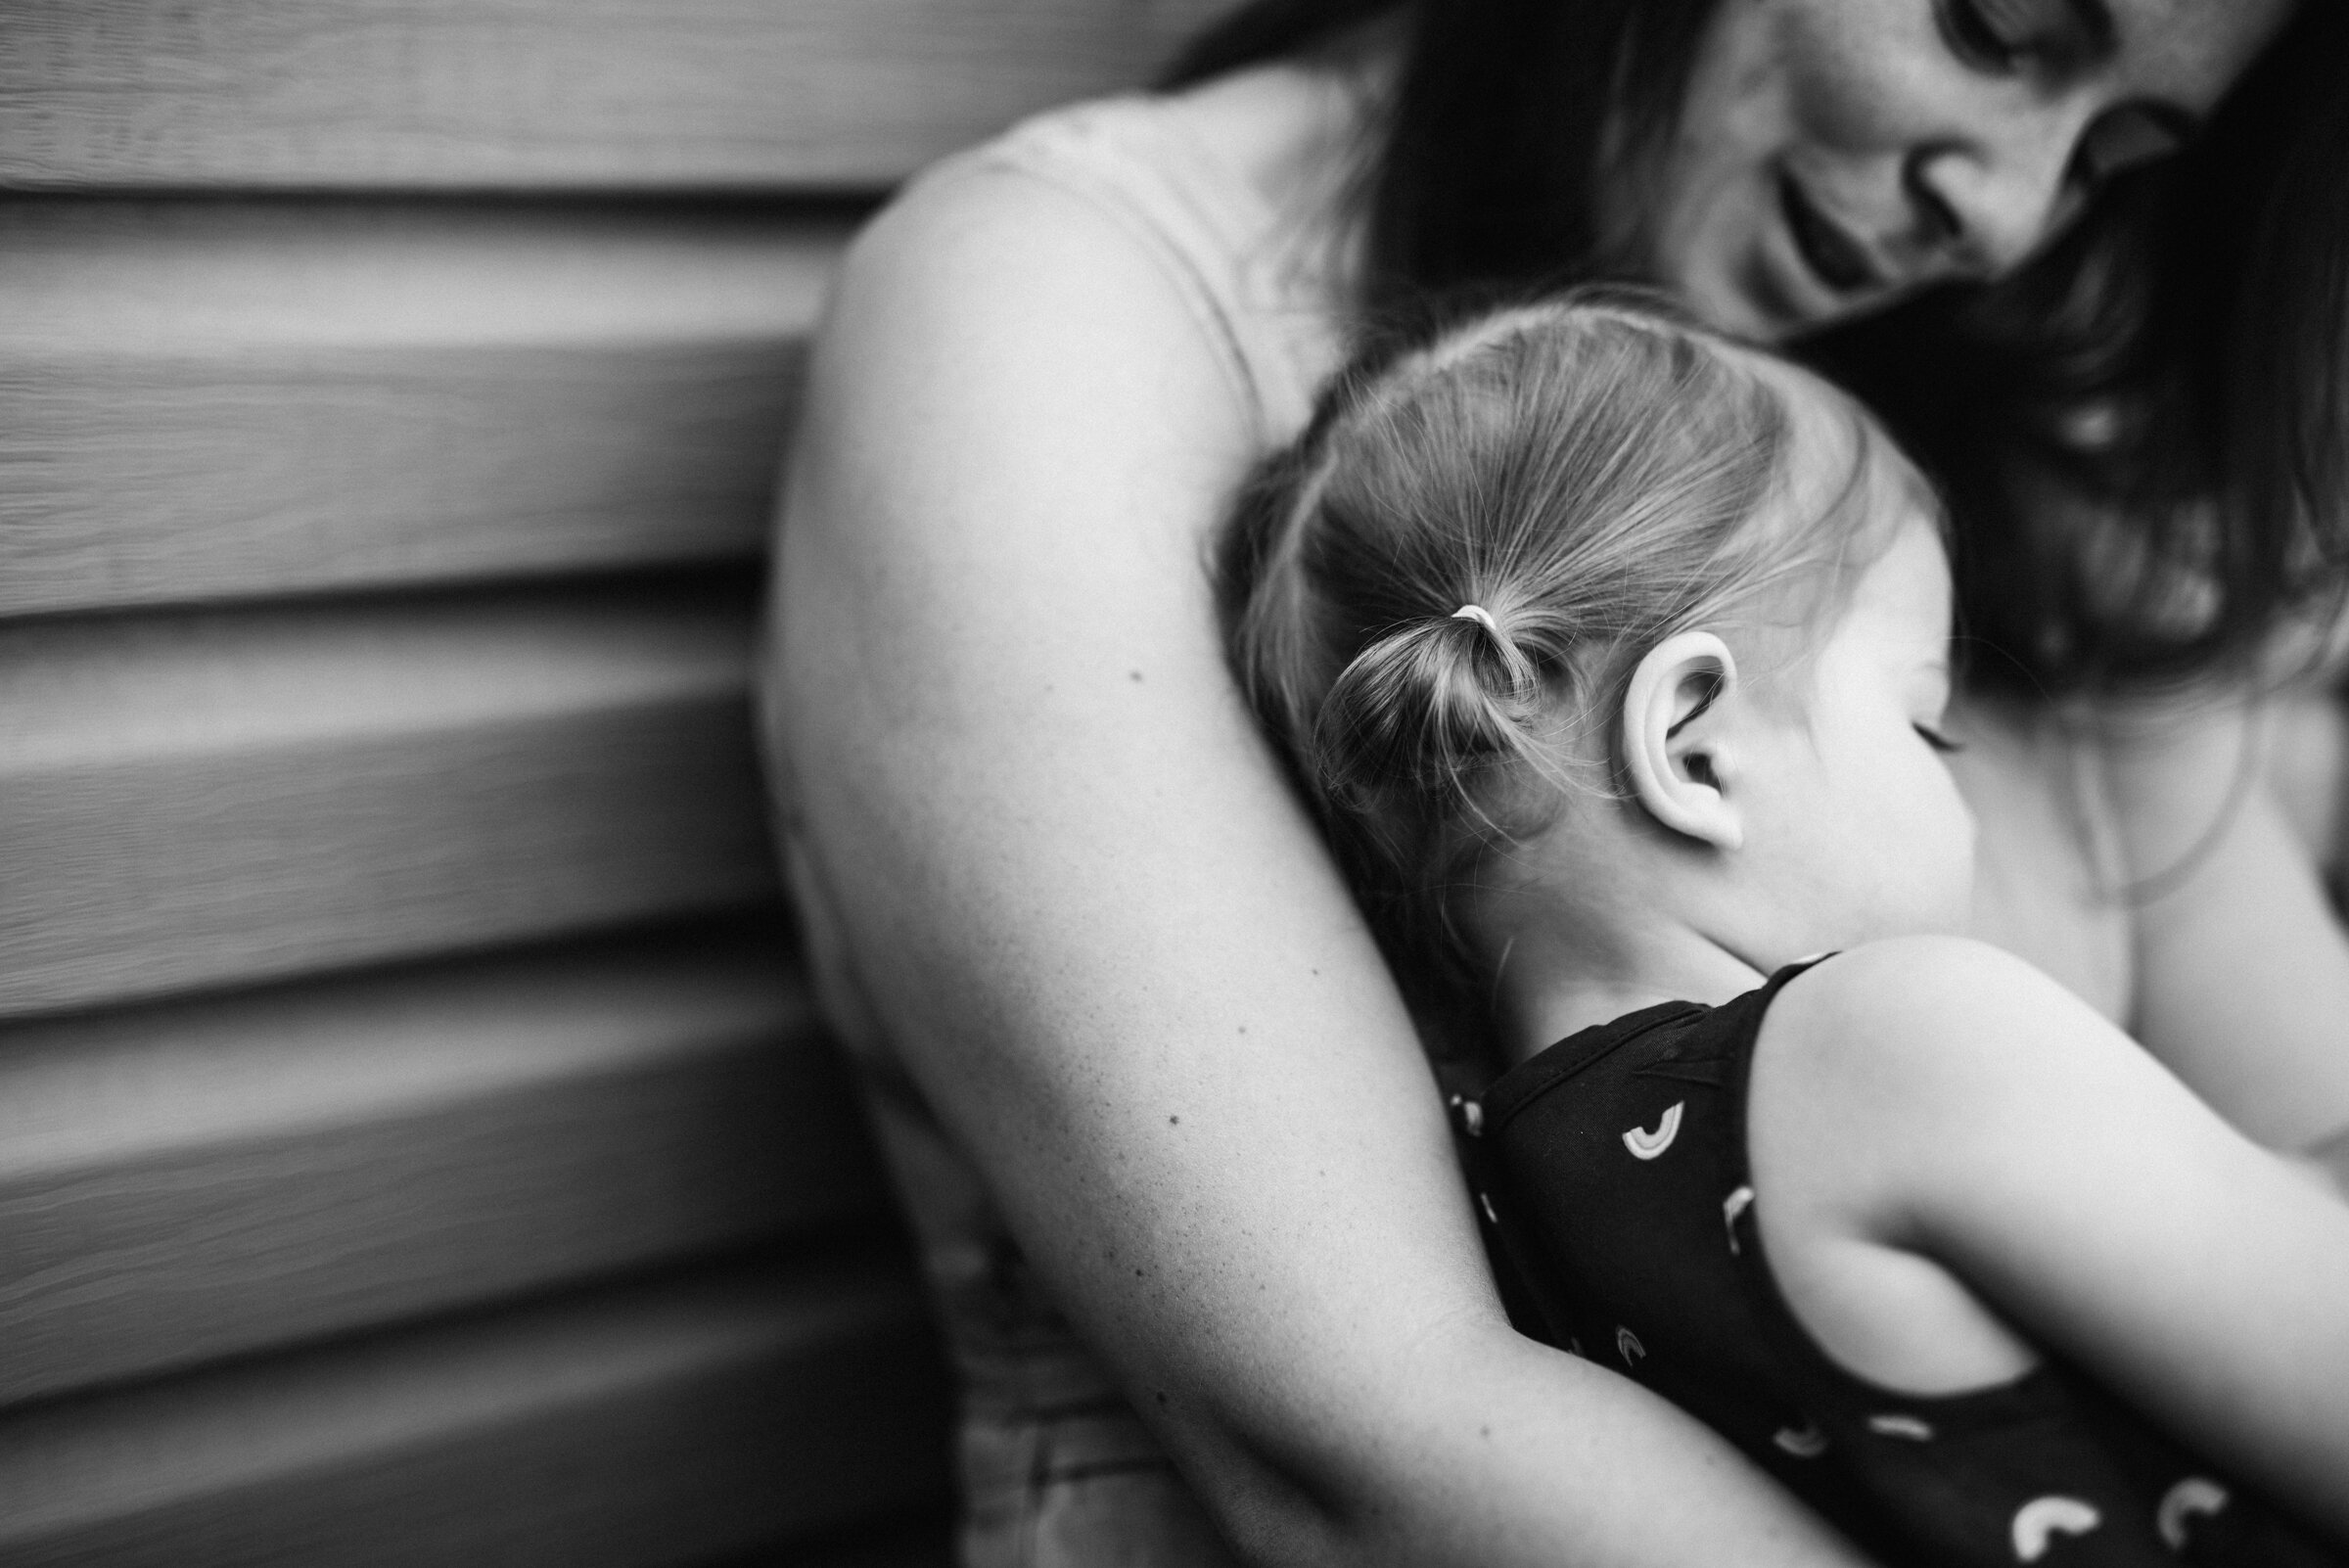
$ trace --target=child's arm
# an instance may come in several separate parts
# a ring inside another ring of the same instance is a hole
[[[2038,970],[1993,948],[1954,939],[1911,939],[1864,946],[1798,978],[1779,996],[1765,1032],[1773,1064],[1818,1096],[1838,1127],[1832,1163],[1854,1237],[1934,1260],[2027,1332],[2084,1365],[2183,1440],[2349,1541],[2349,1209],[2237,1132],[2120,1032]]]

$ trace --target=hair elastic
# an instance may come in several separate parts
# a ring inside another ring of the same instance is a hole
[[[1463,605],[1452,613],[1451,619],[1469,619],[1480,623],[1497,638],[1501,634],[1493,615],[1482,606],[1471,603]]]

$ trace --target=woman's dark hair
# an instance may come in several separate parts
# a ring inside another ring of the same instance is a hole
[[[1634,146],[1672,122],[1699,33],[1720,0],[1257,0],[1193,40],[1167,74],[1166,85],[1182,86],[1242,66],[1306,51],[1376,19],[1394,17],[1408,30],[1407,67],[1378,152],[1371,193],[1369,311],[1387,321],[1403,313],[1416,330],[1439,303],[1441,314],[1460,314],[1501,299],[1585,281],[1621,281],[1621,267],[1601,253],[1589,180],[1614,107],[1625,114],[1620,130]]]
[[[2270,674],[2279,627],[2333,618],[2349,576],[2349,5],[2308,0],[2185,154],[2113,179],[2057,246],[1999,283],[1942,290],[1796,346],[1798,355],[1861,393],[1947,488],[1957,522],[1960,612],[1975,680],[2050,691],[2115,689],[2210,673]],[[1621,276],[1596,224],[1591,178],[1610,133],[1635,146],[1673,122],[1697,42],[1719,0],[1255,0],[1193,41],[1166,77],[1170,87],[1329,45],[1381,18],[1407,29],[1407,62],[1368,170],[1370,265],[1362,320],[1417,322],[1569,283]]]

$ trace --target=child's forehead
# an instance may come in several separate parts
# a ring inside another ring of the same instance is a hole
[[[1773,355],[1732,345],[1722,348],[1739,371],[1751,374],[1777,399],[1785,422],[1771,494],[1756,517],[1779,570],[1762,572],[1746,628],[1762,669],[1775,671],[1796,689],[1823,647],[1846,628],[1857,591],[1878,577],[1889,557],[1901,556],[1916,591],[1903,594],[1900,614],[1927,639],[1946,637],[1949,594],[1943,511],[1937,494],[1886,431],[1854,397],[1814,374]],[[1922,577],[1937,573],[1938,603]]]

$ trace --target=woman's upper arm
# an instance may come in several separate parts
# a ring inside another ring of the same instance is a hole
[[[2052,981],[2008,955],[1965,943],[1882,944],[1817,971],[1825,986],[1807,994],[1790,986],[1796,1025],[1834,1041],[1817,1077],[1852,1133],[1855,1187],[1868,1194],[1875,1238],[1936,1259],[2004,1315],[2095,1372],[2197,1449],[2348,1532],[2349,1412],[2337,1396],[2349,1372],[2349,1209],[2236,1132],[2110,1024]]]
[[[1726,1541],[1757,1542],[1771,1562],[1849,1560],[1710,1435],[1617,1380],[1508,1335],[1492,1294],[1428,1073],[1377,950],[1225,674],[1204,565],[1208,534],[1257,438],[1225,365],[1146,251],[1074,198],[1036,181],[989,174],[920,190],[858,244],[813,356],[807,412],[791,464],[764,703],[792,832],[812,861],[881,1024],[943,1119],[978,1161],[1021,1241],[1236,1537],[1278,1559],[1543,1561],[1573,1532],[1600,1562],[1702,1562]],[[1624,1505],[1643,1485],[1676,1492],[1701,1474],[1710,1497],[1660,1525]],[[1604,1485],[1559,1487],[1576,1464]]]
[[[2130,722],[2107,742],[2107,770],[2135,909],[2137,992],[2132,1032],[2205,1100],[2252,1138],[2280,1150],[2305,1150],[2349,1128],[2349,943],[2328,906],[2310,856],[2261,780],[2265,723],[2260,711],[2239,706],[2161,715]]]
[[[1384,1150],[1382,1236],[1467,1302],[1472,1256],[1433,1094],[1392,988],[1306,821],[1290,804],[1224,675],[1203,563],[1219,497],[1249,455],[1246,411],[1174,294],[1122,236],[1051,190],[1006,176],[965,181],[886,219],[849,265],[812,366],[808,420],[795,448],[781,549],[776,702],[791,805],[887,1031],[926,1092],[978,1157],[1020,1232],[1098,1334],[1119,1346],[1182,1345],[1187,1315],[1247,1321],[1217,1310],[1269,1282],[1247,1276],[1312,1257],[1315,1270],[1362,1271],[1385,1246],[1324,1259],[1317,1236],[1368,1222],[1360,1172],[1335,1162],[1365,1144]],[[1146,1353],[1126,1369],[1187,1401],[1182,1368]],[[1264,1323],[1267,1354],[1292,1326]]]

